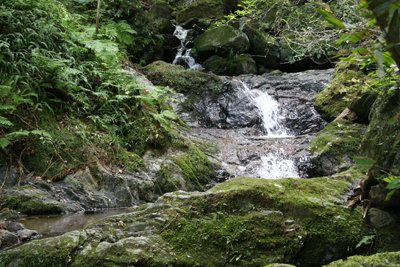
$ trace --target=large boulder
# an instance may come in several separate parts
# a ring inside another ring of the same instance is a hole
[[[1,253],[4,266],[37,266],[40,261],[41,266],[61,266],[64,262],[74,266],[119,266],[123,265],[158,266],[195,266],[199,263],[203,266],[222,266],[231,261],[237,266],[263,266],[273,263],[289,263],[304,266],[315,266],[328,263],[350,254],[363,237],[371,233],[365,225],[359,213],[361,208],[357,207],[355,213],[348,209],[343,209],[345,202],[343,193],[357,183],[358,173],[343,173],[338,176],[309,179],[288,179],[273,180],[238,177],[218,185],[204,193],[188,193],[181,191],[166,194],[154,203],[139,207],[137,212],[109,217],[94,223],[82,230],[68,233],[58,237],[34,241],[24,245]]]
[[[361,141],[367,126],[360,124],[356,124],[346,120],[339,120],[329,123],[318,135],[318,136],[311,140],[309,150],[311,154],[310,158],[311,162],[314,166],[312,176],[321,176],[332,175],[332,174],[347,170],[355,164],[354,160],[350,157],[357,156],[361,156]]]
[[[203,65],[207,70],[211,70],[214,73],[218,75],[235,76],[243,74],[253,74],[257,73],[257,67],[256,63],[250,55],[246,54],[242,54],[232,58],[220,57],[215,55],[207,59]]]
[[[164,1],[156,0],[151,6],[149,10],[150,15],[155,19],[165,19],[169,20],[173,19],[172,13],[173,11],[172,7],[166,2]]]
[[[363,82],[369,78],[359,69],[358,63],[343,61],[336,66],[334,75],[329,85],[319,94],[315,97],[314,108],[320,113],[323,118],[329,122],[334,120],[338,116],[347,108],[350,107],[359,113],[352,114],[348,118],[354,121],[365,122],[366,116],[368,114],[372,104],[376,97],[375,93],[363,92]]]
[[[196,39],[194,45],[199,58],[202,61],[213,55],[225,57],[246,52],[250,48],[250,43],[248,38],[246,34],[239,30],[233,27],[228,25],[224,25],[210,30],[204,33],[197,38]]]
[[[217,20],[223,18],[224,13],[223,12],[223,7],[220,1],[213,0],[211,1],[201,0],[203,1],[197,1],[176,13],[176,19],[177,23],[182,25],[187,23],[187,21],[195,19],[206,20]]]

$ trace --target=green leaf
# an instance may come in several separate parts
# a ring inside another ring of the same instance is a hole
[[[325,11],[321,9],[316,9],[316,11],[320,14],[331,24],[337,27],[342,29],[346,29],[345,25],[338,19],[332,14]]]
[[[352,158],[359,164],[363,166],[367,166],[371,165],[375,163],[375,161],[368,157],[353,156]]]
[[[389,183],[387,185],[385,188],[391,190],[395,190],[400,189],[399,177],[398,179],[398,177]]]
[[[391,118],[390,118],[387,123],[389,125],[391,125],[397,122],[398,120],[399,119]]]

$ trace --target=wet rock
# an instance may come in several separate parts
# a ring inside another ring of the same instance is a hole
[[[246,34],[228,25],[224,25],[210,30],[204,33],[195,39],[194,46],[199,57],[202,62],[211,56],[214,55],[225,57],[229,56],[232,51],[239,54],[247,51],[250,47],[250,43]]]
[[[165,19],[158,19],[153,22],[154,24],[157,28],[161,34],[173,34],[174,30],[175,30],[175,26],[169,21],[171,20]],[[163,41],[163,45],[165,44],[165,42],[164,44],[165,38]]]
[[[19,238],[19,240],[23,241],[27,241],[37,239],[40,237],[37,231],[27,229],[23,229],[16,232],[16,233]]]
[[[378,229],[389,225],[395,221],[390,215],[390,214],[382,210],[375,208],[371,208],[368,212],[369,219],[376,229],[377,227]]]

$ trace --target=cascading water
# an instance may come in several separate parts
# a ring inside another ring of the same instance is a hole
[[[260,110],[263,123],[263,127],[266,133],[265,139],[271,139],[272,147],[266,151],[260,151],[258,157],[259,155],[260,162],[256,168],[256,176],[269,179],[277,179],[287,177],[298,178],[300,177],[299,172],[293,159],[290,158],[290,153],[288,153],[288,143],[283,140],[278,140],[281,142],[274,142],[274,139],[281,139],[293,137],[288,134],[289,130],[282,124],[284,118],[281,114],[281,109],[280,104],[267,93],[256,89],[250,89],[244,82],[239,80],[239,82],[242,86],[245,93],[259,110]]]
[[[177,52],[176,56],[172,63],[172,64],[177,65],[181,65],[186,68],[184,69],[191,70],[203,70],[204,68],[199,64],[195,62],[195,60],[190,54],[191,49],[187,47],[188,43],[192,42],[191,41],[189,37],[188,39],[188,34],[189,30],[187,30],[180,26],[176,26],[176,28],[173,34],[175,36],[181,41],[181,45]]]
[[[275,137],[289,137],[288,133],[288,129],[281,123],[285,118],[280,114],[280,106],[278,102],[271,97],[268,93],[260,91],[255,89],[251,90],[249,88],[243,81],[239,81],[243,87],[244,91],[258,108],[261,112],[261,116],[263,120],[263,126],[266,132],[267,132],[267,136],[272,138]]]

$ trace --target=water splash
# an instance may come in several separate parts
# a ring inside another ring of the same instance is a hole
[[[181,46],[178,50],[174,60],[173,60],[172,64],[177,65],[182,65],[187,70],[203,70],[204,68],[199,64],[195,62],[195,60],[190,54],[191,49],[190,49],[186,47],[191,41],[188,35],[189,30],[187,30],[180,26],[176,26],[176,28],[173,34],[175,36],[181,41]]]

